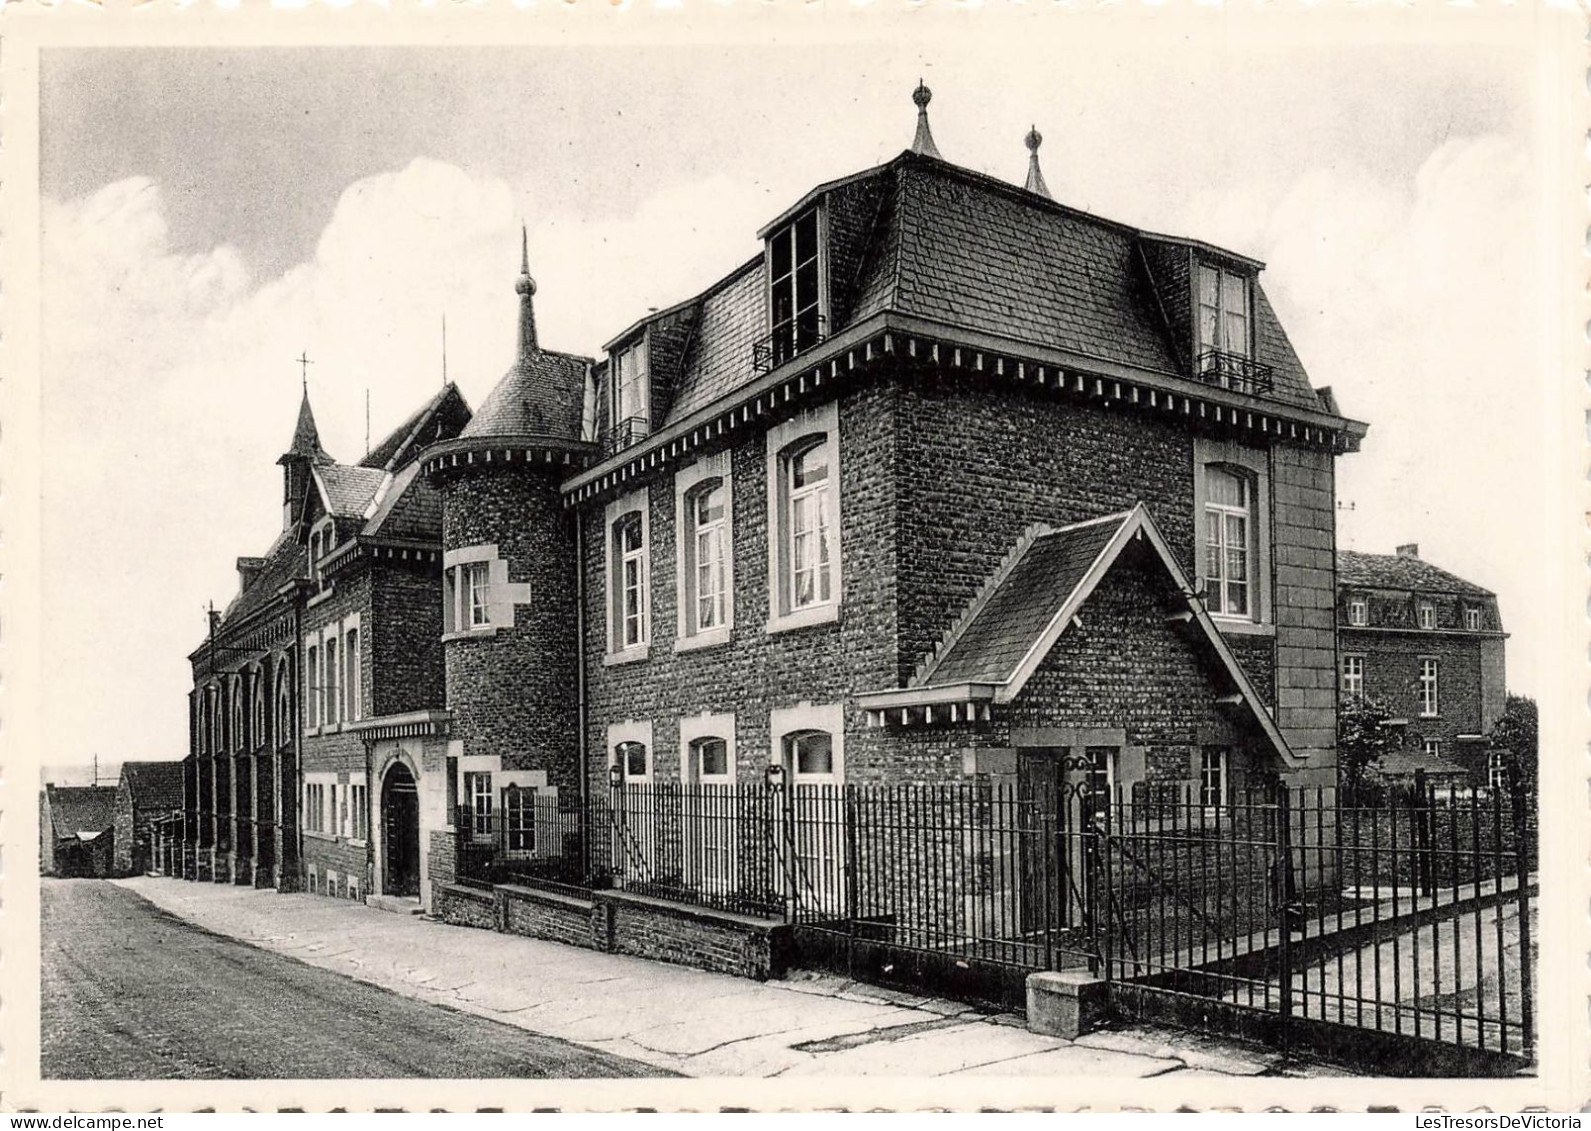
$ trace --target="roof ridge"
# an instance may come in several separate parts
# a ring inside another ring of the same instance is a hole
[[[1058,531],[1044,523],[1033,523],[1024,529],[1000,563],[954,622],[916,667],[908,685],[924,685],[938,662],[960,638],[1039,538]]]

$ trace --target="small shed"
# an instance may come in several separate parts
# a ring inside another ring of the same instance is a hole
[[[152,822],[181,811],[183,804],[183,763],[179,761],[123,762],[116,792],[114,819],[114,869],[118,875],[140,874],[152,870],[154,863],[152,853]]]
[[[41,868],[44,874],[67,877],[108,876],[113,870],[114,822],[117,788],[109,786],[59,786],[47,783],[41,796]]]

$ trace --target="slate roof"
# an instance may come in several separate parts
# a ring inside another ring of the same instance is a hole
[[[934,683],[1001,683],[1010,679],[1021,662],[1122,524],[1118,521],[1101,521],[1042,534],[1034,538],[987,600],[933,666],[931,677]]]
[[[1493,597],[1492,591],[1466,581],[1419,558],[1360,553],[1352,551],[1339,551],[1337,555],[1338,582],[1340,586],[1358,586],[1415,591],[1453,593],[1478,597]]]
[[[460,433],[461,438],[537,436],[579,441],[581,437],[585,375],[590,358],[539,349],[516,360]]]
[[[395,476],[387,491],[363,529],[365,535],[399,539],[435,541],[440,539],[442,530],[442,496],[420,472],[420,463],[416,461],[409,464]]]
[[[183,808],[183,762],[177,761],[123,762],[122,777],[127,782],[136,808],[156,812],[165,812]]]
[[[95,834],[112,827],[117,789],[110,786],[64,786],[46,785],[46,791],[54,832],[57,837],[67,837],[86,832]]]
[[[908,151],[887,164],[815,188],[788,216],[822,193],[872,178],[883,184],[883,201],[852,279],[832,281],[848,292],[848,308],[837,312],[848,325],[883,312],[894,312],[1153,372],[1190,377],[1192,360],[1166,320],[1164,305],[1187,298],[1158,293],[1140,261],[1140,244],[1150,242],[1202,250],[1257,269],[1262,265],[1247,257],[1194,241],[1149,233],[1059,204],[1047,197],[942,160]],[[761,256],[749,261],[697,297],[701,319],[687,354],[665,426],[695,411],[759,376],[749,364],[752,344],[766,334],[765,273]],[[1313,411],[1325,410],[1258,279],[1254,286],[1254,358],[1274,368],[1273,400]]]
[[[387,474],[382,470],[360,466],[353,467],[336,464],[329,464],[315,468],[315,474],[323,489],[323,495],[331,516],[341,518],[361,518],[385,480]]]
[[[456,414],[468,419],[470,411],[456,385],[450,381],[433,397],[379,443],[360,461],[359,466],[394,472],[416,458],[423,447],[441,437],[436,433],[444,428],[446,422],[438,419],[436,428],[425,427],[435,417]]]
[[[275,598],[278,589],[290,580],[307,574],[307,549],[288,534],[281,534],[264,557],[265,564],[255,576],[253,582],[241,591],[225,611],[223,621],[230,622],[241,619],[263,607]]]

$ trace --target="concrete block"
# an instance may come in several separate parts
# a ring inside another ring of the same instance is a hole
[[[1093,1029],[1104,1019],[1107,1005],[1107,984],[1104,980],[1080,971],[1041,971],[1029,975],[1026,981],[1027,1017],[1029,1031],[1071,1040]]]

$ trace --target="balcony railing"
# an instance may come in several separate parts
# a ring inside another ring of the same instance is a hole
[[[632,416],[621,421],[606,432],[603,437],[603,450],[606,455],[612,455],[637,443],[649,434],[649,420],[643,416]]]
[[[1268,395],[1274,391],[1274,368],[1242,355],[1215,349],[1206,349],[1199,354],[1194,375],[1200,380],[1213,385],[1252,395]]]
[[[753,345],[753,369],[759,373],[767,373],[826,340],[826,318],[818,315],[806,315],[783,325]]]

